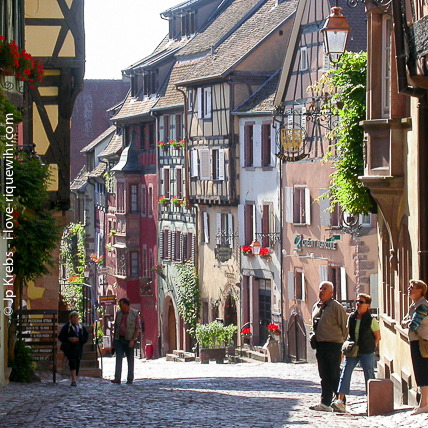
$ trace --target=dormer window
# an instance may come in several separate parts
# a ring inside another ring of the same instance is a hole
[[[196,30],[196,14],[195,10],[194,11],[184,13],[180,16],[181,20],[181,36],[184,37],[189,37],[194,34],[195,34]]]
[[[158,80],[158,70],[152,70],[154,71],[149,71],[144,73],[143,86],[143,94],[149,96],[156,93],[158,89],[159,85]]]

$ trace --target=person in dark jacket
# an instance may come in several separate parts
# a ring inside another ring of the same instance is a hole
[[[348,340],[354,342],[358,348],[358,352],[356,357],[349,357],[345,356],[338,389],[338,397],[332,404],[333,411],[346,412],[345,399],[345,395],[349,395],[351,378],[354,369],[359,361],[363,369],[367,392],[367,383],[369,379],[374,379],[375,350],[377,345],[381,338],[379,324],[376,318],[372,317],[368,310],[369,310],[372,299],[368,294],[359,293],[357,297],[357,310],[348,317],[348,330],[349,328]]]
[[[70,313],[70,321],[63,326],[59,335],[58,338],[62,343],[61,348],[68,360],[72,378],[71,386],[77,386],[77,376],[79,372],[80,363],[83,353],[83,345],[88,341],[88,333],[83,324],[79,323],[79,313],[74,311]]]

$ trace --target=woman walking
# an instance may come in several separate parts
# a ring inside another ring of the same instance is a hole
[[[348,330],[349,328],[348,340],[354,343],[358,348],[355,357],[345,356],[338,389],[338,398],[332,403],[332,407],[335,411],[342,412],[346,412],[345,397],[350,391],[350,384],[353,371],[359,361],[364,372],[365,382],[367,392],[367,383],[369,379],[374,379],[375,349],[380,340],[380,329],[378,321],[368,312],[372,300],[371,295],[360,293],[357,297],[357,308],[355,312],[348,317]]]
[[[77,386],[77,376],[79,372],[80,363],[83,353],[83,345],[88,341],[88,333],[83,324],[79,323],[79,313],[74,311],[70,313],[70,321],[63,326],[59,335],[58,338],[62,343],[60,348],[68,359],[72,378],[71,386]]]
[[[423,281],[411,279],[409,283],[408,292],[409,297],[413,302],[409,308],[409,312],[402,321],[402,327],[409,329],[408,335],[410,342],[410,348],[413,367],[417,385],[421,388],[421,396],[419,404],[412,413],[412,415],[423,413],[428,413],[428,355],[424,356],[421,353],[419,341],[424,339],[428,341],[428,302],[426,298],[427,290],[427,284]]]

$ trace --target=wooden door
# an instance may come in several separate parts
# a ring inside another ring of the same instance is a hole
[[[300,362],[307,361],[307,350],[306,331],[303,319],[298,313],[293,313],[290,318],[287,331],[288,343],[288,356],[291,360]]]

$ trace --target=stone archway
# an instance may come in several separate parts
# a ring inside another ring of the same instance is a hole
[[[165,296],[163,312],[163,349],[165,354],[172,353],[174,349],[177,349],[178,339],[178,325],[175,306],[171,295]]]

